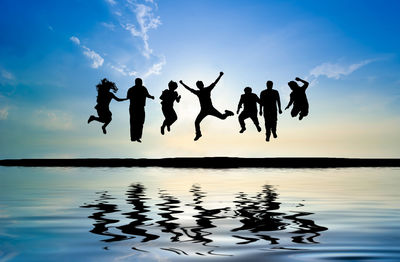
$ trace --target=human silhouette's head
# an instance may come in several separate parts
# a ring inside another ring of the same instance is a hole
[[[135,81],[135,86],[142,86],[143,84],[143,82],[141,78],[136,78]]]
[[[293,90],[295,90],[295,89],[300,87],[298,85],[295,81],[291,81],[289,82],[288,83],[289,87]]]
[[[252,92],[252,88],[248,87],[244,88],[245,95],[246,94],[251,94]]]
[[[172,90],[172,91],[177,89],[178,85],[177,83],[171,80],[168,84],[169,89]]]
[[[266,82],[267,89],[272,89],[273,86],[273,82],[269,80],[269,81]]]
[[[202,81],[198,81],[197,80],[196,85],[199,89],[203,89],[204,87],[204,85]]]
[[[100,83],[96,85],[97,91],[100,92],[109,92],[111,89],[115,94],[118,90],[118,89],[115,84],[115,83],[110,81],[106,78],[103,78]]]

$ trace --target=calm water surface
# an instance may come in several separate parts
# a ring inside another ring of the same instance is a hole
[[[329,169],[240,169],[221,170],[142,168],[34,168],[0,167],[0,261],[244,261],[400,261],[400,169],[385,168]]]

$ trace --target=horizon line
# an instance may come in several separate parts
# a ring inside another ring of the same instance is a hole
[[[177,168],[206,168],[213,169],[236,168],[330,168],[353,167],[400,167],[400,158],[350,158],[328,157],[273,157],[255,158],[233,157],[173,157],[169,158],[42,158],[20,159],[0,159],[0,166],[42,167],[154,167]]]

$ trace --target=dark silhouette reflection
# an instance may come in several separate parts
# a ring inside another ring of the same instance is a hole
[[[188,237],[194,240],[193,241],[197,243],[201,243],[205,246],[214,241],[212,239],[207,237],[213,234],[209,231],[206,230],[217,227],[212,223],[213,220],[226,218],[229,216],[223,215],[217,215],[224,211],[230,210],[228,208],[206,209],[201,205],[206,194],[206,193],[202,191],[200,186],[196,185],[193,185],[190,191],[194,195],[193,203],[187,204],[189,206],[193,206],[196,211],[197,209],[198,214],[193,216],[196,220],[197,226],[192,227],[188,227],[182,228]]]
[[[285,216],[283,218],[293,221],[296,226],[297,230],[296,230],[290,233],[297,234],[299,235],[292,237],[292,241],[296,243],[303,243],[301,244],[310,243],[320,243],[316,241],[313,239],[321,234],[318,232],[326,231],[328,228],[322,226],[316,225],[314,221],[308,219],[300,218],[307,215],[311,215],[314,213],[302,212],[294,212],[297,214]]]
[[[306,94],[306,90],[309,85],[310,84],[306,81],[296,76],[295,80],[303,83],[304,84],[300,87],[297,83],[298,82],[292,81],[288,82],[288,84],[292,91],[290,95],[290,100],[285,110],[288,109],[293,103],[293,109],[292,107],[291,113],[292,117],[297,117],[295,116],[299,115],[299,120],[302,120],[302,118],[308,115],[309,110],[309,106]]]
[[[288,224],[283,221],[282,217],[283,213],[275,212],[280,208],[280,203],[276,201],[278,195],[270,185],[264,185],[262,192],[253,197],[247,197],[249,196],[241,192],[237,197],[237,207],[236,214],[241,218],[242,226],[231,230],[233,232],[244,230],[247,230],[257,234],[255,235],[273,244],[277,244],[279,239],[266,234],[260,234],[260,232],[283,230]],[[259,238],[249,238],[245,244],[257,241]]]
[[[201,81],[197,81],[196,84],[198,90],[193,89],[188,86],[184,84],[182,80],[180,80],[180,84],[181,84],[188,90],[197,96],[199,100],[201,109],[200,112],[196,118],[195,123],[196,137],[195,135],[194,141],[197,141],[202,135],[200,128],[200,123],[205,117],[209,115],[214,116],[220,119],[225,119],[230,116],[234,115],[232,111],[226,110],[224,114],[220,113],[217,109],[215,109],[212,103],[211,96],[211,92],[220,79],[224,73],[221,71],[218,77],[209,87],[204,87],[204,83]]]
[[[165,201],[163,203],[157,204],[163,212],[158,213],[164,220],[159,221],[157,222],[162,228],[163,226],[162,232],[169,233],[173,234],[174,235],[170,238],[172,242],[177,242],[179,241],[179,237],[183,235],[182,233],[178,232],[180,225],[177,223],[171,221],[174,221],[178,219],[172,215],[182,213],[184,212],[176,209],[180,207],[180,201],[176,198],[162,191],[159,194],[161,199]]]
[[[250,87],[246,87],[244,90],[245,93],[241,96],[238,106],[237,113],[238,115],[243,104],[244,108],[241,114],[238,117],[241,128],[240,133],[243,133],[246,129],[244,120],[248,118],[250,118],[253,122],[256,127],[258,132],[260,132],[261,128],[259,124],[257,113],[257,103],[261,103],[259,98],[256,94],[252,93],[252,89]]]
[[[161,127],[161,134],[164,135],[165,129],[166,126],[168,131],[170,131],[170,128],[173,123],[177,120],[177,115],[173,107],[173,105],[175,101],[179,103],[181,98],[181,96],[175,91],[179,85],[175,82],[171,80],[168,84],[169,89],[165,89],[160,97],[162,106],[162,111],[164,115],[165,119]]]
[[[206,208],[206,194],[199,185],[192,185],[190,192],[194,198],[187,203],[183,203],[176,197],[161,189],[157,195],[162,201],[155,205],[159,211],[152,212],[146,203],[147,199],[145,187],[140,182],[129,186],[126,195],[130,210],[122,213],[116,205],[108,203],[113,198],[106,192],[98,192],[99,197],[94,204],[84,204],[82,208],[94,208],[95,212],[88,217],[95,220],[94,226],[89,232],[108,237],[105,242],[121,241],[136,238],[140,245],[146,247],[146,243],[159,240],[148,247],[155,247],[181,255],[188,255],[192,252],[198,255],[225,255],[218,252],[219,245],[217,239],[217,235],[228,238],[233,237],[238,240],[237,246],[247,245],[259,241],[265,245],[271,245],[270,249],[277,248],[283,249],[288,248],[281,245],[289,240],[296,244],[318,244],[317,237],[329,228],[318,225],[312,220],[306,218],[314,213],[298,211],[283,212],[280,207],[284,204],[279,201],[279,196],[274,187],[265,184],[259,193],[252,195],[241,192],[237,193],[234,202],[236,207]],[[116,214],[125,216],[129,221],[123,225],[113,227],[109,224],[121,223],[116,219],[106,218],[106,214]],[[191,207],[195,223],[187,224],[191,219],[186,217],[183,210],[185,206]],[[239,221],[241,226],[227,228],[234,220]],[[138,248],[139,244],[131,248],[139,251],[145,251]],[[304,202],[293,208],[301,208],[305,204]],[[183,246],[187,246],[189,242],[191,248],[183,250]],[[158,220],[153,220],[153,217],[158,217]],[[178,219],[183,219],[180,224]]]
[[[272,89],[273,85],[273,81],[267,81],[266,85],[267,89],[262,91],[260,94],[260,115],[264,115],[265,126],[266,132],[266,141],[268,142],[270,139],[271,131],[274,138],[277,138],[277,132],[276,134],[277,124],[277,113],[279,109],[279,114],[282,114],[280,98],[279,93],[277,90]]]
[[[328,228],[317,225],[312,220],[303,218],[305,216],[314,214],[313,213],[301,212],[297,212],[293,215],[289,215],[282,212],[278,212],[281,203],[277,202],[278,195],[270,185],[264,185],[262,192],[258,194],[254,197],[250,197],[246,194],[242,192],[237,195],[235,203],[237,208],[235,212],[240,219],[242,226],[231,230],[232,232],[247,231],[254,233],[254,237],[234,235],[234,237],[245,240],[236,244],[248,244],[262,239],[270,242],[270,244],[279,244],[279,238],[275,237],[270,234],[265,234],[265,232],[281,231],[289,228],[293,228],[293,223],[297,229],[290,234],[297,234],[291,237],[293,243],[319,243],[313,239],[321,234],[319,232],[327,230]]]
[[[100,235],[107,236],[112,237],[101,241],[108,242],[119,241],[127,239],[126,236],[113,233],[109,232],[109,228],[111,228],[107,225],[119,222],[119,220],[106,218],[105,215],[108,214],[119,212],[117,205],[111,204],[108,203],[108,200],[114,199],[106,192],[98,192],[99,196],[99,200],[95,200],[96,204],[86,204],[80,207],[85,208],[94,208],[100,212],[94,212],[91,216],[87,217],[93,219],[97,222],[93,224],[94,228],[90,232]]]
[[[147,230],[142,227],[150,226],[144,222],[152,220],[145,215],[149,212],[148,206],[145,205],[145,202],[148,198],[145,197],[145,189],[143,185],[139,184],[132,184],[127,192],[127,202],[132,205],[133,205],[134,211],[122,214],[126,216],[126,217],[132,220],[129,224],[118,227],[123,233],[135,236],[140,236],[144,237],[140,242],[145,242],[157,239],[160,236],[156,235],[147,233]]]
[[[109,105],[112,99],[120,102],[128,99],[121,99],[117,97],[109,91],[112,90],[115,94],[118,90],[115,83],[103,78],[100,83],[96,85],[96,88],[98,93],[96,106],[94,107],[97,111],[98,117],[91,115],[88,120],[88,124],[93,121],[97,121],[103,123],[102,129],[104,134],[107,134],[106,129],[107,125],[111,122],[112,118],[112,114],[109,108]]]
[[[130,88],[127,93],[127,97],[130,101],[129,114],[130,112],[130,131],[131,141],[134,142],[134,141],[141,142],[143,127],[145,120],[145,107],[147,98],[154,99],[154,96],[151,96],[145,86],[143,86],[142,78],[135,78],[135,85]]]

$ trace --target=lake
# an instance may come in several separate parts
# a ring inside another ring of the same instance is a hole
[[[0,167],[0,261],[245,261],[400,261],[400,168],[288,169],[184,169],[162,168],[46,168]]]

